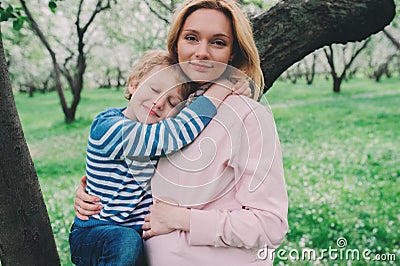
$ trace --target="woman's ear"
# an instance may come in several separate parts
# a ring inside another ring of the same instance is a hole
[[[232,53],[229,58],[229,62],[232,62],[233,61],[236,54],[237,53]]]

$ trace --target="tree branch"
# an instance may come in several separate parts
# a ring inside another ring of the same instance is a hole
[[[333,77],[337,77],[337,75],[334,63],[334,58],[332,45],[328,45],[330,46],[324,48],[323,50],[325,54],[327,61],[331,69],[331,74]]]
[[[266,85],[264,92],[268,90],[276,79],[289,67],[310,53],[320,48],[333,43],[344,43],[363,40],[369,36],[380,31],[391,22],[395,14],[394,0],[327,0],[323,1],[317,0],[286,0],[279,2],[268,10],[252,18],[254,32],[261,59],[261,66],[265,76]]]
[[[149,0],[145,0],[145,2],[148,7],[153,14],[157,16],[160,20],[164,21],[167,25],[169,24],[169,20],[159,14],[159,12],[158,12],[154,9],[152,7],[148,1]],[[160,2],[159,0],[158,2]]]
[[[108,0],[106,4],[103,7],[103,0],[98,0],[96,7],[91,16],[85,25],[81,28],[80,29],[81,34],[84,35],[90,25],[94,20],[97,15],[98,14],[104,10],[111,8],[111,0]],[[81,5],[84,0],[81,0],[79,8],[78,19],[79,20],[81,9]],[[79,29],[79,23],[77,26],[78,26]]]
[[[384,28],[383,32],[385,35],[392,43],[396,48],[398,50],[400,50],[400,42],[395,39],[397,38],[395,38],[385,29]]]
[[[173,11],[173,7],[167,5],[163,2],[160,0],[155,1],[158,3],[163,7],[169,12],[172,14],[174,10]],[[174,3],[172,0],[171,2],[172,6]]]
[[[345,65],[345,70],[349,68],[350,68],[350,67],[354,61],[356,57],[360,54],[360,52],[366,48],[371,39],[372,38],[369,38],[365,41],[364,41],[363,45],[357,49],[355,53],[353,53],[351,58],[349,62],[346,64]]]
[[[55,74],[55,79],[56,87],[60,100],[64,113],[65,113],[68,107],[67,108],[67,103],[62,89],[60,73],[61,73],[61,70],[56,58],[55,53],[51,47],[45,36],[34,19],[31,13],[26,4],[25,0],[20,0],[20,2],[29,21],[32,29],[34,31],[41,41],[45,46],[49,53],[51,57]]]

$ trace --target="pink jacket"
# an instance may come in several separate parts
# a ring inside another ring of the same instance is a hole
[[[181,151],[159,161],[156,173],[152,180],[152,190],[154,198],[170,199],[180,205],[191,208],[190,225],[190,232],[177,231],[164,235],[157,236],[145,241],[145,247],[148,254],[150,265],[157,266],[220,265],[272,265],[273,260],[270,255],[265,260],[265,254],[259,251],[278,247],[283,240],[288,229],[287,218],[288,201],[284,178],[281,149],[272,113],[267,108],[252,100],[239,96],[230,96],[220,107],[217,114],[207,127],[193,143]],[[260,259],[260,254],[264,260]]]

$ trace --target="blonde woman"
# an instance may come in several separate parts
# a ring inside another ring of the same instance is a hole
[[[152,180],[152,191],[155,202],[150,207],[143,226],[146,250],[150,265],[272,265],[273,259],[269,256],[258,256],[260,251],[267,251],[278,247],[288,230],[287,217],[288,200],[284,178],[281,150],[272,114],[269,110],[254,100],[240,96],[233,96],[226,99],[209,125],[194,142],[179,153],[160,159],[156,172]],[[254,41],[249,21],[236,2],[231,0],[194,0],[185,2],[175,13],[168,39],[168,51],[181,65],[181,69],[188,79],[202,86],[208,81],[214,81],[217,75],[221,75],[220,64],[225,65],[225,73],[230,71],[233,67],[245,73],[254,83],[256,88],[262,88],[263,80],[258,53]],[[97,200],[84,193],[84,181],[77,191],[75,207],[80,210],[81,217],[99,212],[98,206],[88,203]],[[255,89],[252,97],[257,98],[260,90]]]

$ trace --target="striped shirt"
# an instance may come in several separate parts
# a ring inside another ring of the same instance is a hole
[[[174,118],[169,118],[154,124],[144,124],[127,119],[121,111],[125,110],[112,108],[101,113],[94,119],[90,131],[86,158],[87,192],[92,195],[98,196],[103,207],[100,214],[91,216],[89,221],[75,220],[78,226],[86,227],[101,224],[117,224],[134,228],[139,230],[144,223],[143,218],[148,212],[148,208],[152,201],[150,185],[150,180],[154,173],[158,158],[179,150],[193,141],[211,120],[216,113],[216,108],[208,98],[201,96],[193,103],[186,107]]]

